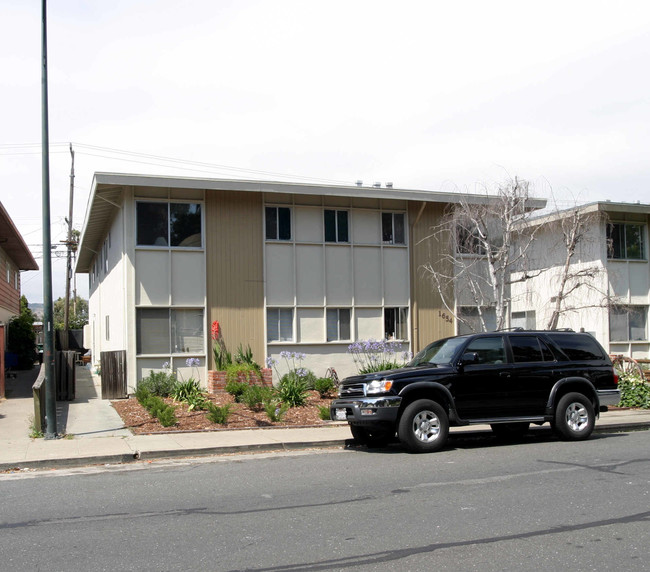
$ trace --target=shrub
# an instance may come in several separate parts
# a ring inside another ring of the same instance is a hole
[[[319,418],[322,420],[330,420],[330,410],[329,406],[320,406],[318,407],[319,413]]]
[[[319,394],[322,399],[333,391],[335,386],[334,382],[331,378],[325,377],[316,379],[314,383],[314,388]]]
[[[195,409],[200,410],[205,409],[207,401],[206,397],[199,384],[199,382],[193,379],[190,379],[186,382],[177,382],[171,394],[174,400],[186,402],[189,406],[189,410]]]
[[[308,394],[307,384],[303,377],[292,371],[282,377],[277,389],[277,393],[279,400],[291,407],[297,407],[304,406],[307,400]]]
[[[177,419],[175,415],[175,409],[170,406],[165,406],[165,408],[160,411],[157,416],[159,421],[163,427],[169,427],[177,423]]]
[[[226,369],[226,381],[229,382],[238,380],[240,374],[243,374],[246,380],[250,383],[252,379],[259,378],[261,372],[257,364],[239,363],[230,364]]]
[[[274,392],[272,388],[254,385],[246,387],[240,397],[240,402],[245,404],[246,406],[255,411],[260,411],[263,407],[263,402],[271,400]]]
[[[226,404],[222,406],[219,406],[211,402],[207,402],[207,408],[208,412],[206,415],[208,419],[213,423],[218,424],[226,424],[230,414],[231,406],[230,404]]]
[[[241,382],[234,380],[227,382],[225,388],[226,392],[230,393],[234,398],[236,402],[240,402],[242,393],[250,386],[247,382]]]
[[[164,397],[170,396],[177,382],[175,375],[166,371],[158,372],[150,371],[150,375],[138,382],[138,387],[143,387],[153,395]]]
[[[622,373],[619,377],[618,387],[621,392],[621,400],[619,405],[623,407],[637,407],[646,409],[650,408],[650,384],[638,375],[631,373]]]
[[[143,403],[147,398],[151,396],[151,394],[149,390],[144,386],[140,384],[139,384],[134,394],[138,402],[142,405],[143,405]]]
[[[288,403],[281,403],[276,399],[271,399],[268,401],[264,402],[264,408],[267,415],[270,421],[275,422],[281,422],[289,407]]]
[[[159,413],[167,407],[163,399],[158,396],[151,395],[144,399],[142,404],[145,409],[154,417],[158,417]]]

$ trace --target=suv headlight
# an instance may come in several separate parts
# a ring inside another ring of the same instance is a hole
[[[366,395],[378,394],[388,392],[391,388],[393,383],[391,380],[387,380],[375,380],[367,384],[366,389]]]

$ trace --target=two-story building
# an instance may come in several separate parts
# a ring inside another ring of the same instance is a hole
[[[623,354],[637,359],[650,357],[650,335],[648,331],[648,318],[650,303],[650,264],[648,258],[648,228],[650,213],[650,204],[605,202],[589,204],[548,215],[537,222],[542,225],[536,235],[535,245],[529,254],[532,270],[544,268],[544,272],[525,282],[513,285],[511,325],[543,329],[547,327],[552,313],[558,301],[559,286],[566,258],[563,229],[569,230],[574,212],[587,223],[581,231],[582,237],[570,262],[569,281],[564,290],[566,297],[560,301],[562,310],[557,327],[591,332],[611,354]]]
[[[250,346],[259,364],[287,350],[307,355],[302,365],[322,376],[332,366],[342,376],[356,372],[347,348],[353,340],[389,338],[400,342],[405,350],[416,351],[431,341],[455,332],[438,295],[420,268],[441,258],[434,242],[427,239],[446,207],[458,201],[458,194],[376,187],[316,185],[253,181],[181,178],[98,173],[94,179],[78,253],[76,273],[88,273],[90,282],[89,315],[90,344],[95,364],[101,351],[127,350],[129,392],[133,390],[138,380],[168,363],[184,378],[198,375],[186,368],[187,357],[198,358],[203,384],[212,365],[211,323],[218,320],[227,349]],[[489,198],[478,194],[469,200],[484,201]]]

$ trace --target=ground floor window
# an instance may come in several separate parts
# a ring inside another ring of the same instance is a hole
[[[339,309],[327,309],[327,341],[351,340],[351,330],[350,326],[351,318],[351,310],[347,308],[343,308]]]
[[[148,308],[138,308],[136,314],[137,346],[137,354],[204,353],[204,324],[203,309]]]
[[[611,308],[609,316],[610,342],[625,341],[643,341],[647,340],[647,306],[627,306],[629,307]]]
[[[293,308],[267,308],[267,342],[282,341],[293,341]]]
[[[384,308],[384,331],[385,339],[390,340],[408,340],[408,307],[397,307],[395,308]]]

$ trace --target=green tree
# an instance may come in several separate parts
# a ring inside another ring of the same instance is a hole
[[[88,302],[77,295],[76,300],[76,312],[73,310],[75,305],[72,299],[70,300],[69,313],[69,325],[70,329],[81,329],[84,325],[88,324]],[[64,324],[65,298],[60,297],[53,303],[53,316],[54,326],[56,330],[63,330]]]
[[[8,333],[7,348],[9,352],[17,354],[18,358],[18,369],[31,369],[37,359],[36,344],[36,334],[33,327],[35,319],[34,315],[28,306],[28,302],[25,296],[22,296],[20,300],[20,314],[9,321],[8,326]]]

